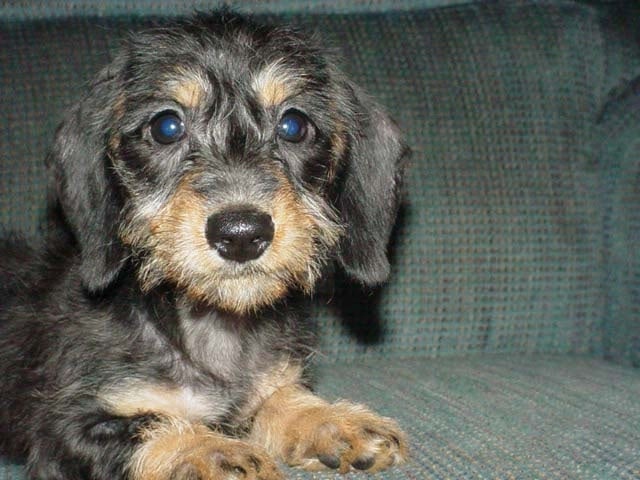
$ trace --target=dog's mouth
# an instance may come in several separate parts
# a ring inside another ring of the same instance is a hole
[[[297,259],[289,257],[285,263],[276,248],[268,247],[257,259],[240,262],[233,260],[220,261],[220,255],[212,249],[209,250],[208,258],[217,257],[209,263],[203,263],[195,268],[193,263],[186,262],[179,266],[182,275],[165,274],[164,276],[177,284],[191,301],[239,314],[254,313],[265,307],[272,305],[294,291],[298,291],[308,294],[312,292],[324,264],[320,259],[325,257],[316,252],[312,255],[304,255]]]

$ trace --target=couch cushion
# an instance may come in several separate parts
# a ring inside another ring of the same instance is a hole
[[[482,478],[623,480],[640,479],[640,372],[589,358],[565,356],[515,356],[485,355],[454,359],[373,361],[350,365],[340,364],[324,366],[317,371],[319,393],[330,399],[346,398],[365,403],[383,414],[397,419],[411,438],[411,462],[374,477],[381,480],[476,479]],[[290,469],[288,478],[303,480],[336,478],[332,475],[311,474]],[[4,465],[0,470],[1,480],[21,480],[20,468]],[[364,474],[353,474],[342,478],[356,480],[365,478]]]
[[[638,184],[640,177],[640,78],[637,78],[631,87],[612,100],[603,112],[599,126],[602,137],[600,158],[602,190],[605,201],[604,222],[606,278],[604,286],[607,297],[605,315],[607,319],[603,329],[604,352],[607,357],[640,368],[640,301],[640,250],[637,245],[640,234],[640,191]]]
[[[371,297],[349,294],[340,302],[341,287],[337,287],[333,305],[342,315],[322,314],[324,332],[322,348],[329,358],[358,360],[363,353],[370,357],[445,355],[475,352],[600,352],[605,295],[602,288],[602,197],[598,195],[599,179],[594,142],[595,122],[612,81],[604,45],[608,47],[597,10],[567,3],[482,2],[475,5],[394,15],[319,19],[321,30],[346,52],[348,70],[392,111],[408,135],[414,154],[406,181],[407,199],[393,248],[394,270],[389,288],[372,298],[378,309],[371,307]],[[638,56],[628,56],[627,67],[637,66]]]
[[[501,356],[485,355],[451,359],[375,362],[327,367],[319,372],[319,391],[331,398],[351,398],[371,405],[384,414],[398,419],[411,438],[412,460],[408,465],[393,470],[379,478],[392,479],[496,478],[539,479],[638,479],[640,473],[640,372],[589,358],[565,356]],[[301,474],[295,478],[312,478]]]

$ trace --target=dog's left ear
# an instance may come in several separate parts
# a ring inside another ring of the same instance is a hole
[[[375,286],[385,281],[389,275],[390,267],[387,255],[387,248],[391,232],[397,215],[400,198],[400,187],[404,161],[409,151],[395,122],[372,100],[354,85],[349,84],[347,88],[351,91],[355,104],[355,128],[351,129],[349,146],[338,196],[337,206],[346,228],[340,247],[339,262],[350,276],[369,286]]]

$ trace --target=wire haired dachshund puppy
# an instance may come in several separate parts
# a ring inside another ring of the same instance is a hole
[[[331,404],[310,392],[303,371],[313,347],[301,306],[334,261],[352,278],[366,285],[378,285],[388,277],[387,244],[397,211],[402,161],[407,150],[395,123],[339,70],[317,41],[289,28],[265,26],[227,11],[182,19],[129,36],[112,62],[97,75],[86,96],[67,113],[46,162],[52,181],[52,197],[61,212],[71,243],[51,239],[41,248],[4,240],[0,249],[0,444],[5,454],[25,459],[29,478],[47,480],[180,480],[281,479],[276,461],[309,470],[334,469],[344,474],[353,469],[375,472],[404,461],[407,451],[405,436],[393,420],[376,415],[363,406],[343,401]]]

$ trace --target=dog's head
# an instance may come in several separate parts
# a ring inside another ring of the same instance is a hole
[[[166,281],[185,292],[190,298],[236,312],[251,310],[272,303],[292,289],[311,291],[325,262],[335,258],[354,279],[373,286],[385,280],[390,269],[385,251],[397,210],[401,160],[406,150],[396,126],[380,108],[348,80],[313,41],[289,29],[260,26],[233,14],[203,15],[131,36],[113,62],[99,74],[86,98],[74,107],[60,128],[47,164],[54,174],[57,197],[81,248],[81,271],[86,288],[98,292],[113,282],[126,262],[133,262],[145,290]]]

